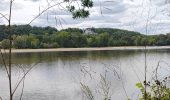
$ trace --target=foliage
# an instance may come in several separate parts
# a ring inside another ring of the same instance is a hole
[[[77,10],[76,7],[73,5],[67,6],[68,11],[71,12],[72,16],[74,19],[79,18],[85,18],[89,16],[90,14],[88,9],[93,7],[93,1],[91,0],[81,0],[81,7],[82,5],[81,9],[79,6]],[[64,0],[67,2],[69,2],[69,0]]]
[[[98,47],[119,46],[144,46],[145,44],[149,46],[159,46],[170,45],[170,36],[169,34],[163,35],[150,35],[146,36],[141,34],[137,32],[130,31],[117,29],[107,28],[91,28],[92,34],[86,34],[84,29],[74,28],[63,29],[59,31],[57,29],[50,27],[38,27],[26,25],[13,25],[11,30],[13,33],[13,48],[20,48],[18,49],[25,48],[53,48],[66,47],[64,48],[73,47],[75,48],[80,47]],[[7,41],[8,37],[6,29],[7,29],[7,26],[1,25],[0,28],[0,39],[2,43],[0,44],[5,48],[9,47],[6,45],[9,45],[3,42]]]
[[[38,39],[37,40],[35,36],[31,35],[24,35],[22,36],[17,36],[14,40],[13,44],[14,48],[19,48],[17,49],[26,48],[38,48],[39,44],[39,40]]]
[[[0,43],[2,48],[7,49],[10,47],[10,43],[9,39],[3,39],[5,40],[1,41],[1,43]]]
[[[167,79],[169,78],[165,77],[167,78],[163,78],[165,79],[161,81],[159,80],[155,80],[153,83],[149,82],[145,83],[145,81],[144,84],[146,84],[149,89],[146,93],[145,95],[144,89],[144,87],[142,83],[138,83],[136,84],[137,88],[139,88],[142,94],[141,98],[139,99],[141,100],[145,100],[145,96],[146,96],[147,100],[170,100],[170,88],[168,88],[166,84],[168,80]]]

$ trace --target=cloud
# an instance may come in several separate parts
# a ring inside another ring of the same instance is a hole
[[[10,10],[9,9],[9,7],[10,1],[8,0],[9,1],[5,0],[0,0],[0,11],[3,12]],[[15,2],[13,5],[12,9],[15,10],[22,9],[23,5],[21,4],[23,3]]]
[[[115,1],[109,0],[111,1],[105,0],[101,0],[103,1],[96,1],[94,2],[94,6],[95,7],[91,8],[103,14],[112,14],[121,13],[127,10],[127,8],[125,4],[124,5],[123,0],[113,0]]]
[[[70,12],[69,12],[65,10],[57,9],[52,10],[48,11],[48,14],[51,16],[57,16],[62,15],[60,16],[65,15],[71,15]]]
[[[54,8],[49,10],[48,13],[45,13],[40,17],[33,22],[32,25],[45,26],[55,26],[58,28],[76,27],[80,28],[91,27],[101,27],[118,28],[142,32],[140,33],[145,33],[146,25],[148,19],[149,21],[148,28],[149,34],[162,33],[164,33],[170,31],[170,0],[94,0],[94,6],[90,11],[90,16],[87,18],[83,19],[79,19],[73,20],[71,15],[68,11],[62,10],[57,7]],[[12,22],[14,24],[26,24],[37,15],[39,14],[39,5],[41,9],[41,11],[45,8],[47,4],[47,0],[16,0],[15,3],[16,8],[20,8],[18,9],[14,9],[13,11]],[[2,10],[7,13],[8,8],[8,4],[5,0],[1,0],[0,2],[1,6],[0,7],[0,11],[3,11]],[[59,25],[56,26],[56,23],[62,23],[62,27]],[[59,2],[60,1],[56,0],[55,2]]]
[[[3,0],[0,0],[0,11],[6,10],[8,6],[9,5],[7,1]]]
[[[165,19],[169,19],[168,18],[164,13],[163,15],[162,10],[164,8],[160,7],[158,8],[157,2],[155,1],[153,6],[153,3],[148,1],[148,0],[143,1],[145,2],[141,2],[141,0],[133,0],[135,1],[127,0],[119,0],[115,1],[106,2],[108,1],[97,2],[97,0],[94,4],[94,6],[90,11],[90,15],[88,18],[84,19],[73,20],[69,12],[59,10],[53,11],[50,12],[48,18],[49,16],[49,20],[47,22],[47,17],[45,16],[40,18],[39,21],[38,20],[40,26],[48,23],[53,26],[57,25],[56,24],[56,21],[54,17],[55,16],[57,16],[58,24],[60,19],[60,23],[62,23],[62,28],[75,27],[83,28],[92,27],[103,27],[127,29],[127,30],[138,31],[142,33],[145,33],[146,27],[146,22],[148,19],[150,20],[148,30],[149,34],[153,34],[158,33],[170,31],[170,29],[166,29],[164,28],[169,28],[169,25],[166,23],[165,25]],[[162,7],[166,8],[165,5]],[[61,28],[60,26],[56,28]],[[149,17],[146,16],[150,15],[149,16]],[[159,22],[162,21],[162,23]],[[167,22],[170,23],[170,21]]]
[[[37,2],[42,0],[23,0],[26,1],[28,1]]]

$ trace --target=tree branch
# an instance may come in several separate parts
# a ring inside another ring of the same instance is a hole
[[[3,14],[1,12],[0,15],[3,17],[1,18],[5,18],[8,22],[10,20]]]
[[[48,6],[47,8],[42,11],[29,22],[28,25],[29,25],[35,20],[48,10],[54,7],[63,3],[65,2],[63,1],[64,2],[60,2],[53,5]]]
[[[6,60],[5,62],[4,56],[0,48],[0,52],[2,59],[2,61],[5,67],[6,72],[9,78],[9,73],[7,67]]]
[[[25,72],[23,76],[18,83],[14,89],[12,93],[12,96],[14,94],[21,83],[25,78],[28,73],[35,67],[33,66],[35,66],[39,63],[37,63],[32,66],[31,67],[28,71]]]
[[[22,100],[23,92],[24,92],[25,82],[25,78],[24,76],[23,82],[22,89],[20,97],[20,100]],[[24,74],[26,74],[24,69],[25,68],[21,67]]]

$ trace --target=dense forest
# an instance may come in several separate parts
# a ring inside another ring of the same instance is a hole
[[[146,45],[151,46],[159,46],[170,45],[170,33],[157,35],[146,35],[136,32],[118,29],[108,28],[89,28],[85,29],[71,28],[60,30],[60,31],[55,28],[51,27],[38,27],[27,25],[13,25],[11,30],[13,41],[13,48],[19,48],[17,49],[26,48],[58,48],[62,47],[66,48],[73,47],[77,48],[78,47],[98,47],[119,46],[142,46],[146,44]],[[9,47],[8,32],[7,26],[3,25],[0,25],[0,41],[1,48],[7,48]]]

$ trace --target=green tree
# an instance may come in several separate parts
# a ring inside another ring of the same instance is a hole
[[[1,47],[5,49],[9,49],[10,45],[10,43],[9,39],[6,39],[2,40],[0,44],[1,44]]]
[[[99,46],[104,47],[109,45],[109,37],[110,37],[108,33],[104,32],[106,33],[103,33],[99,34]]]
[[[14,48],[23,49],[21,48],[26,48],[27,47],[26,40],[27,42],[26,38],[27,40],[27,36],[23,35],[24,36],[17,36],[14,41],[14,45],[13,43],[14,47]]]
[[[69,47],[73,44],[69,42],[70,38],[70,34],[68,32],[62,31],[63,32],[58,32],[57,35],[57,41],[61,48],[62,47]]]

